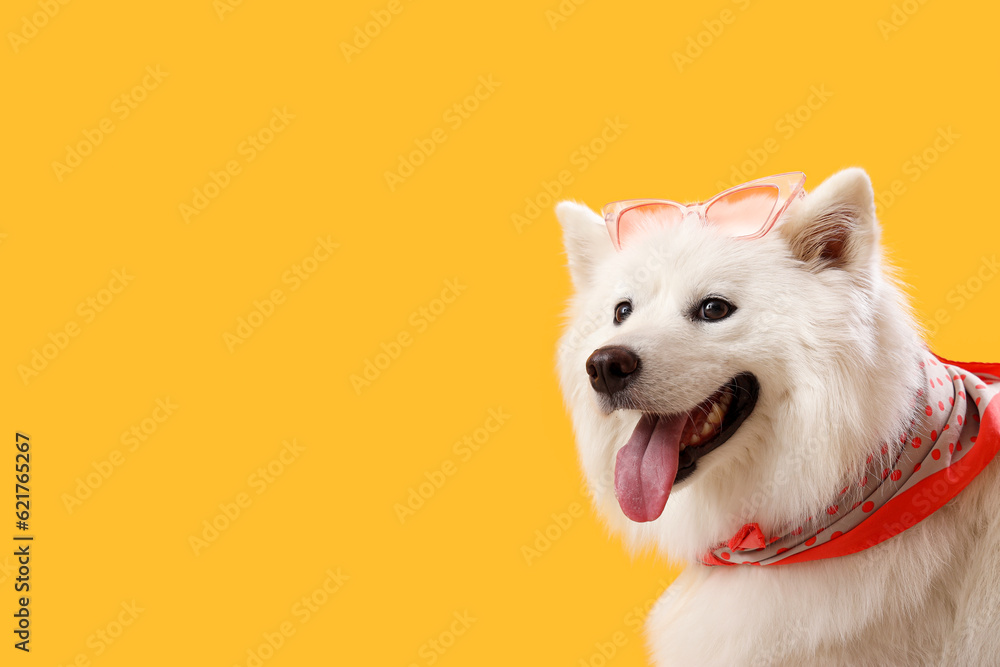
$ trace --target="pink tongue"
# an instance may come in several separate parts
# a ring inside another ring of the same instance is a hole
[[[688,418],[685,414],[670,418],[643,414],[626,445],[621,448],[616,456],[615,477],[616,495],[622,510],[627,517],[636,522],[652,521],[659,517],[664,508],[677,472],[681,436]]]

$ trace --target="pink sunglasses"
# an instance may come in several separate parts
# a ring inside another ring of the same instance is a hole
[[[703,202],[686,205],[668,200],[641,199],[617,201],[605,205],[602,210],[606,225],[616,249],[621,250],[623,243],[636,232],[654,225],[658,227],[673,225],[690,216],[717,228],[728,236],[740,238],[759,238],[768,233],[781,215],[796,198],[804,196],[803,186],[807,176],[801,172],[790,172],[754,180],[726,190]]]

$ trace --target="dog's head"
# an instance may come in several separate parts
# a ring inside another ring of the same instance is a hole
[[[790,207],[769,234],[756,240],[725,237],[703,223],[687,220],[667,228],[652,225],[617,252],[600,216],[579,203],[562,202],[558,206],[575,294],[557,356],[561,385],[574,422],[582,465],[596,506],[614,529],[621,530],[632,545],[668,545],[671,556],[691,560],[730,536],[745,522],[754,521],[772,532],[823,509],[869,452],[893,433],[899,433],[918,382],[914,355],[921,345],[901,292],[884,271],[870,179],[860,168],[836,174]]]

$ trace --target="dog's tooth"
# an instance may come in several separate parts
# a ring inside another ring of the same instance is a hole
[[[689,437],[688,441],[688,445],[698,445],[701,441],[701,437],[698,433],[694,433]]]
[[[709,435],[715,430],[714,426],[711,421],[706,421],[703,425],[701,430],[700,437],[704,437]]]
[[[721,422],[724,412],[723,408],[719,403],[713,405],[708,420],[717,424]]]

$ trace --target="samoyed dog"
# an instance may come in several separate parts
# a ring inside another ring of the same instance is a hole
[[[807,194],[801,189],[766,234],[737,237],[696,214],[663,224],[655,208],[635,210],[627,243],[609,234],[612,222],[575,201],[557,205],[574,291],[556,365],[574,428],[580,460],[597,513],[635,550],[652,548],[687,566],[650,612],[645,629],[654,664],[693,667],[720,665],[1000,665],[1000,488],[996,453],[1000,366],[947,361],[929,351],[883,253],[870,179],[862,169],[841,170]]]

